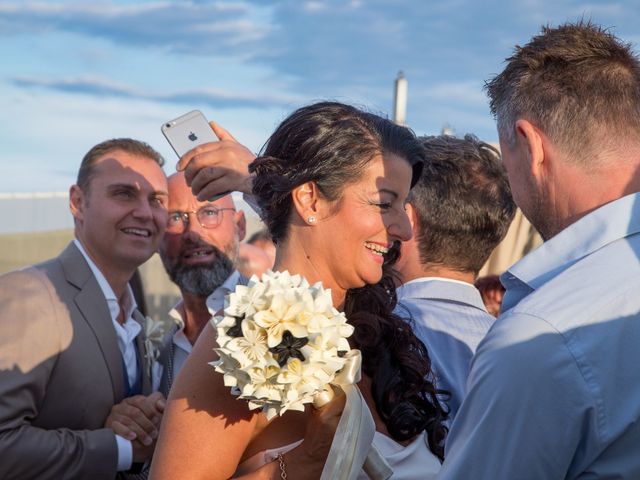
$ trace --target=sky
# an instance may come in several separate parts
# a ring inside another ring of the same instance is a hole
[[[585,17],[605,27],[640,50],[640,0],[603,1],[553,0],[454,0],[437,2],[429,0],[300,0],[248,1],[92,0],[0,1],[0,107],[3,124],[0,130],[0,193],[65,192],[74,181],[81,158],[93,145],[109,138],[130,137],[148,142],[166,158],[165,172],[172,173],[177,158],[159,131],[162,123],[197,108],[210,120],[215,120],[256,153],[281,120],[297,107],[319,100],[336,100],[357,105],[392,118],[394,81],[400,70],[408,80],[407,124],[418,134],[439,134],[445,126],[458,136],[471,132],[486,141],[497,142],[497,135],[482,85],[500,70],[516,44],[524,44],[545,25],[555,25]]]

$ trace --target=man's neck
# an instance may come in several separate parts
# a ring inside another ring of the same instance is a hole
[[[420,267],[407,272],[401,272],[400,275],[402,284],[419,278],[434,277],[460,281],[473,284],[476,278],[476,274],[473,272],[463,271],[457,270],[440,265],[421,265]]]
[[[210,319],[211,315],[206,304],[206,297],[197,296],[182,291],[183,303],[184,334],[192,345],[194,345],[200,333]]]
[[[550,210],[544,213],[555,220],[548,231],[544,232],[540,228],[540,232],[546,241],[590,213],[604,205],[628,195],[640,192],[640,176],[638,172],[640,165],[640,145],[635,145],[631,148],[621,148],[607,153],[594,156],[594,165],[584,166],[575,162],[565,161],[556,162],[555,180],[551,187],[554,194]]]
[[[112,290],[121,306],[129,282],[135,272],[135,268],[123,270],[118,269],[116,265],[102,262],[98,255],[94,254],[91,248],[88,248],[87,243],[76,235],[77,240],[93,263],[102,274]]]

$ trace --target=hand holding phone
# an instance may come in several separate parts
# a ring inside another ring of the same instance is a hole
[[[164,123],[161,128],[163,134],[178,156],[181,157],[194,148],[202,144],[219,141],[218,137],[214,134],[213,130],[204,116],[199,110],[194,110],[176,118]],[[224,191],[207,198],[208,201],[214,201],[226,195],[231,193],[231,191]]]
[[[161,128],[163,134],[178,156],[181,157],[190,150],[201,144],[218,141],[218,140],[205,117],[199,110],[194,110],[175,119],[164,123]]]

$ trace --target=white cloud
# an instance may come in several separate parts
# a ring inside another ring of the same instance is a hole
[[[218,121],[236,137],[253,151],[258,151],[277,123],[291,109],[279,108],[258,111],[247,109],[235,109],[231,111],[222,111],[202,104],[174,105],[153,101],[108,97],[99,98],[86,95],[73,95],[64,92],[38,91],[25,92],[7,86],[2,89],[4,99],[10,99],[3,103],[3,117],[20,120],[9,122],[0,132],[0,144],[4,145],[0,166],[7,175],[0,176],[0,192],[66,191],[74,181],[81,158],[93,145],[109,138],[130,137],[145,141],[158,150],[166,159],[165,171],[172,172],[177,158],[161,134],[160,127],[166,121],[195,108],[201,109],[209,119]]]
[[[0,34],[7,35],[28,32],[41,33],[45,31],[68,32],[108,39],[117,43],[138,46],[150,46],[178,52],[193,53],[195,48],[201,54],[220,52],[228,48],[227,53],[232,54],[235,47],[242,45],[253,45],[256,51],[260,51],[260,41],[272,30],[265,18],[264,9],[243,3],[197,3],[184,1],[174,2],[155,2],[122,5],[104,1],[99,3],[59,2],[0,2]]]
[[[301,96],[290,94],[282,94],[275,92],[267,93],[259,91],[251,92],[234,92],[229,90],[212,88],[192,89],[169,91],[158,91],[154,92],[95,75],[81,75],[57,79],[21,76],[10,79],[14,85],[21,88],[38,88],[82,95],[87,95],[102,99],[106,97],[127,98],[165,103],[173,103],[192,104],[197,103],[210,105],[216,108],[240,108],[244,107],[261,108],[277,107],[300,103],[305,99]]]
[[[309,13],[313,13],[322,11],[326,10],[326,6],[323,2],[319,1],[306,1],[303,5],[303,9]]]

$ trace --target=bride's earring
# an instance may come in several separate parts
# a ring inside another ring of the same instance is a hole
[[[314,216],[309,216],[307,220],[308,223],[312,224],[316,222],[316,217]]]

